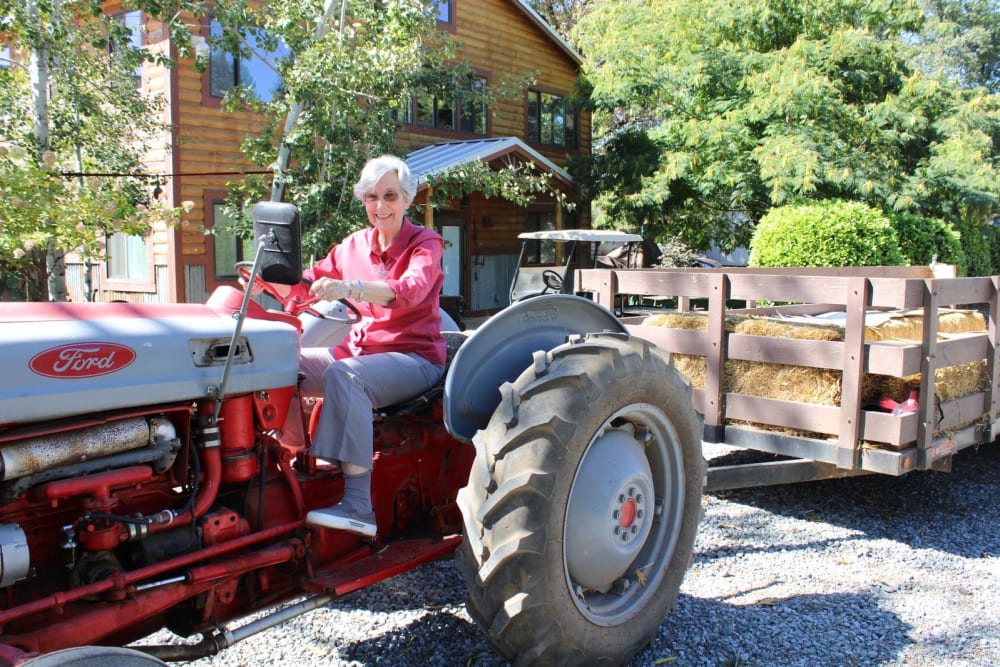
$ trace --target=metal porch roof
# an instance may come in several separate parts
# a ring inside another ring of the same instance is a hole
[[[405,159],[420,187],[426,186],[429,175],[472,162],[479,161],[488,162],[512,154],[518,155],[523,159],[534,163],[539,167],[571,186],[573,182],[571,176],[550,160],[533,149],[517,137],[501,137],[475,140],[457,141],[433,144],[411,152]]]

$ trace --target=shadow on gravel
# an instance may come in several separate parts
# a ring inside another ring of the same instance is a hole
[[[477,624],[447,611],[430,611],[425,615],[400,628],[341,648],[341,653],[351,660],[367,665],[385,665],[395,667],[427,667],[433,665],[448,667],[463,665],[482,667],[501,667],[508,664],[490,648]]]
[[[672,664],[687,667],[700,666],[773,665],[794,666],[835,665],[842,667],[856,665],[889,664],[911,643],[907,636],[910,628],[894,614],[879,608],[877,600],[861,594],[804,595],[744,606],[681,594],[675,609],[661,626],[651,647],[629,662],[633,666]],[[837,614],[830,614],[830,608],[839,610]]]
[[[469,665],[480,667],[500,667],[507,664],[490,647],[479,627],[464,614],[466,591],[465,583],[452,558],[446,558],[348,595],[327,605],[330,609],[340,609],[346,612],[361,609],[373,615],[406,612],[414,618],[404,625],[379,634],[372,633],[367,639],[340,646],[338,651],[345,659],[367,665],[390,665],[394,667],[415,667]]]
[[[825,522],[863,532],[868,536],[898,541],[916,548],[930,548],[969,558],[1000,554],[1000,443],[964,450],[955,455],[951,473],[920,471],[897,477],[881,475],[714,492],[714,496],[728,501],[750,505],[778,515]],[[732,465],[758,453],[743,451],[713,459],[709,465]]]

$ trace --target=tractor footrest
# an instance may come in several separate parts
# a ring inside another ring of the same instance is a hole
[[[455,551],[461,542],[463,536],[455,534],[439,538],[426,538],[406,540],[392,543],[372,555],[342,565],[332,566],[328,569],[319,570],[314,577],[304,582],[304,587],[315,593],[334,593],[341,596],[410,570],[436,559],[446,556]]]

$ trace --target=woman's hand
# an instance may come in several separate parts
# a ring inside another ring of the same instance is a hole
[[[348,281],[345,281],[323,277],[314,281],[310,287],[310,293],[324,300],[331,301],[347,298],[354,296],[352,284]]]

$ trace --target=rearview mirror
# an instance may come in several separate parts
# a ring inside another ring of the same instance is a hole
[[[253,208],[252,213],[254,237],[257,243],[264,242],[259,275],[266,282],[290,285],[296,284],[301,280],[302,272],[300,223],[298,210],[293,204],[281,202],[259,202]]]

